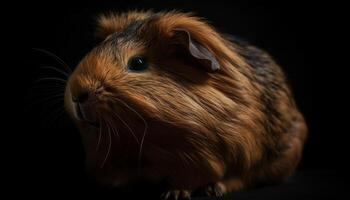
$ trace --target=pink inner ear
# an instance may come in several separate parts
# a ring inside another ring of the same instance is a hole
[[[189,45],[189,50],[192,56],[193,56],[198,59],[202,59],[210,61],[211,64],[210,69],[212,71],[216,71],[220,69],[220,66],[218,62],[214,56],[206,47],[191,39],[191,35],[190,34],[187,30],[181,29],[174,29],[175,31],[179,31],[184,32],[187,34]]]

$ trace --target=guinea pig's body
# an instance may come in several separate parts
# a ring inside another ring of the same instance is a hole
[[[206,23],[200,19],[187,14],[175,12],[160,13],[144,12],[127,12],[129,13],[102,15],[98,22],[98,35],[104,40],[83,59],[70,77],[66,88],[65,101],[67,109],[72,115],[80,130],[86,151],[87,170],[102,184],[117,186],[127,185],[135,181],[144,180],[154,183],[164,181],[170,191],[165,193],[166,198],[171,196],[188,198],[193,191],[200,190],[216,195],[254,185],[280,181],[290,176],[295,169],[300,159],[307,130],[303,117],[297,109],[281,69],[265,52],[238,40],[222,36]]]

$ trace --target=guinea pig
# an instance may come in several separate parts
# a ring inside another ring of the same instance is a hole
[[[307,128],[303,116],[298,110],[281,68],[267,53],[235,37],[221,34],[204,20],[191,14],[174,11],[154,13],[150,11],[131,11],[123,13],[113,13],[103,14],[98,18],[96,35],[103,40],[89,52],[79,63],[68,79],[65,91],[65,107],[77,126],[81,136],[85,150],[87,171],[102,185],[117,187],[126,186],[140,180],[152,183],[162,182],[167,186],[162,198],[189,199],[194,192],[200,191],[204,194],[217,196],[244,188],[283,181],[291,175],[298,165],[307,134]]]

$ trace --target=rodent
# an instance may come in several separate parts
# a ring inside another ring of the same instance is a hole
[[[97,36],[103,40],[82,59],[68,80],[65,93],[65,105],[79,129],[86,152],[86,163],[88,171],[102,184],[118,187],[143,179],[152,183],[163,181],[167,187],[164,197],[190,198],[192,192],[200,190],[209,195],[219,195],[260,184],[279,182],[290,176],[296,168],[301,157],[307,134],[307,127],[302,115],[298,110],[282,70],[267,53],[239,39],[221,34],[204,20],[191,14],[174,11],[154,13],[150,11],[129,11],[131,12],[102,14],[97,21]]]

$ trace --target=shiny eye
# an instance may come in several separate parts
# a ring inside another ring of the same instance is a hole
[[[148,64],[147,60],[143,57],[139,56],[135,56],[135,57],[130,58],[128,62],[128,69],[134,71],[143,71],[147,69],[148,68]]]

